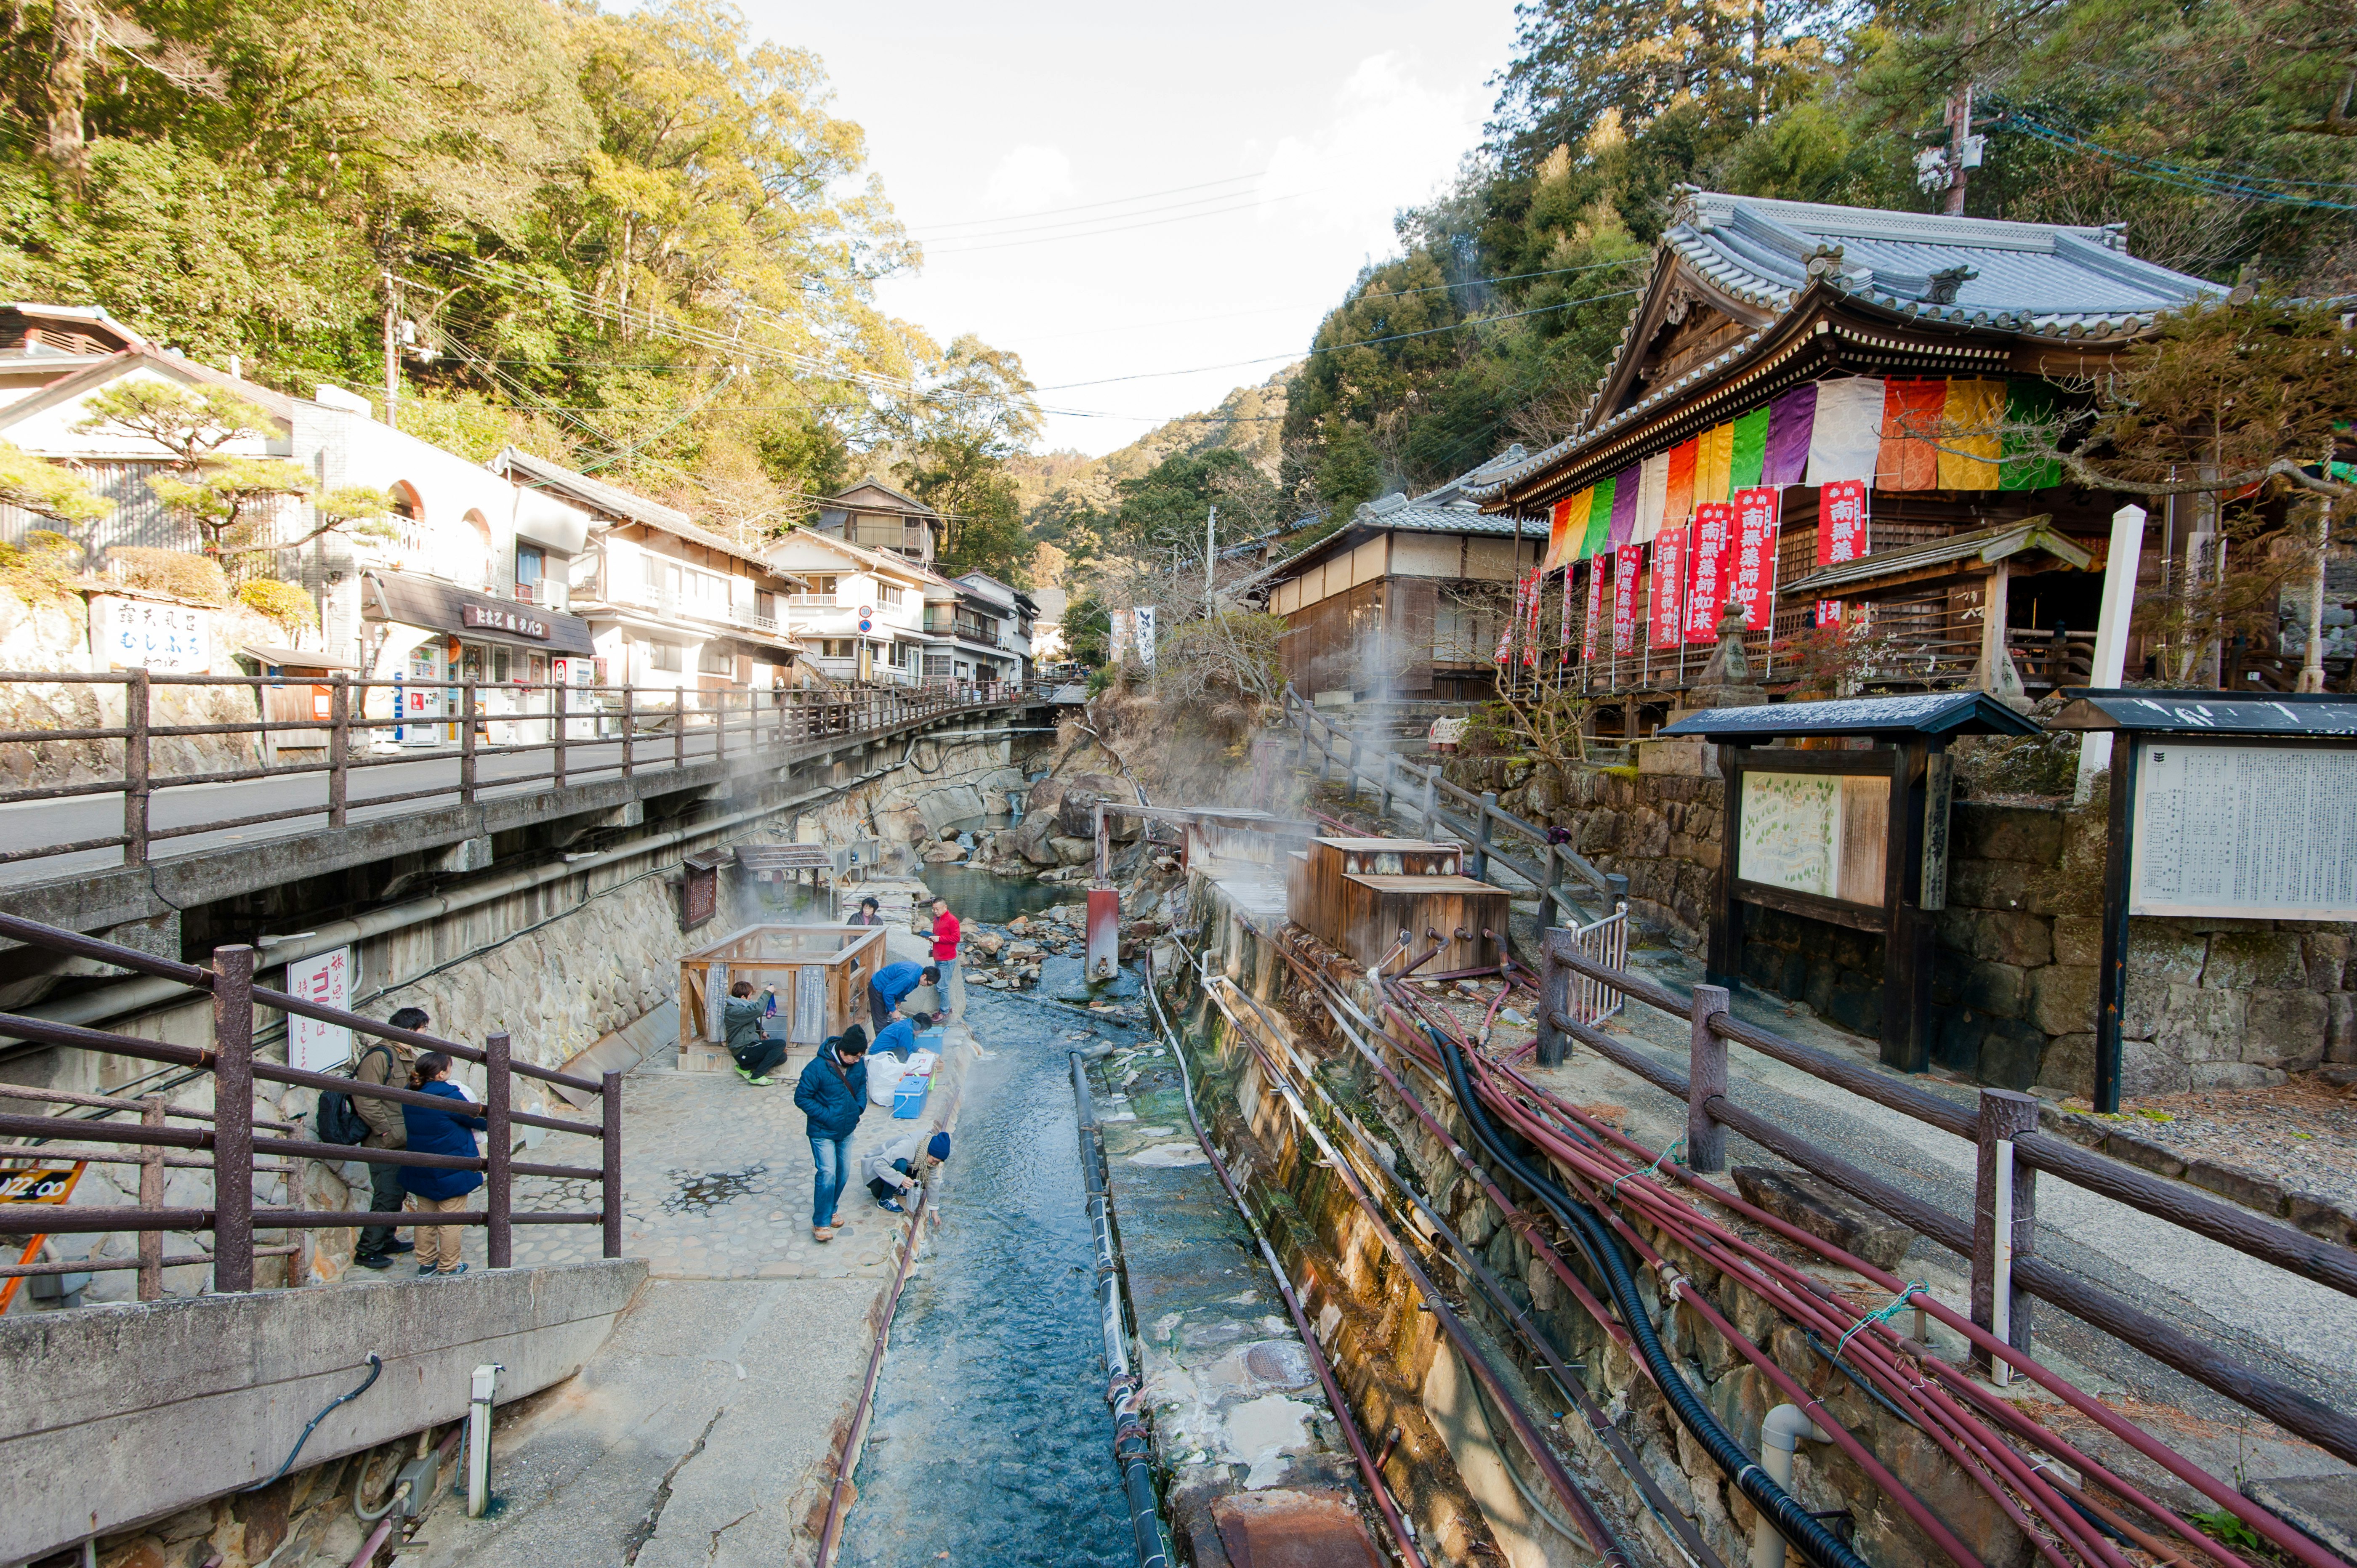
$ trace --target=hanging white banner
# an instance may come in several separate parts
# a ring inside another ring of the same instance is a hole
[[[1135,633],[1137,652],[1140,662],[1149,671],[1155,666],[1155,650],[1156,607],[1151,606],[1142,606],[1135,608],[1133,613]]]

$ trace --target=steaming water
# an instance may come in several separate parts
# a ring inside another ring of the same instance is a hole
[[[1093,1252],[1085,1208],[1067,1058],[1069,1026],[1051,1011],[975,990],[968,1020],[998,1058],[975,1064],[959,1127],[942,1219],[899,1306],[867,1446],[855,1477],[860,1492],[846,1526],[843,1561],[861,1568],[920,1568],[928,1563],[1117,1567],[1135,1561],[1119,1478],[1111,1460],[1101,1337],[1092,1292]]]
[[[921,881],[936,894],[948,899],[953,911],[963,921],[1002,925],[1018,916],[1037,913],[1060,903],[1082,902],[1085,892],[1070,885],[1040,883],[1031,878],[1006,878],[960,864],[926,864],[920,869]],[[979,836],[1010,825],[1007,816],[967,819],[947,825]]]

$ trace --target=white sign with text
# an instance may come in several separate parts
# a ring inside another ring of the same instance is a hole
[[[327,1007],[349,1011],[352,949],[342,947],[287,964],[288,994]],[[351,1029],[291,1014],[287,1015],[289,1065],[304,1071],[331,1071],[345,1065],[352,1047]]]

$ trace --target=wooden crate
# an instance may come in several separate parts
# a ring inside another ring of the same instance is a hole
[[[1293,920],[1365,966],[1383,962],[1387,972],[1396,972],[1433,946],[1428,931],[1439,931],[1444,949],[1419,969],[1422,973],[1491,967],[1500,962],[1500,941],[1482,936],[1485,929],[1503,938],[1509,912],[1509,896],[1504,890],[1460,875],[1462,846],[1410,840],[1319,837],[1287,860],[1288,915]],[[1402,930],[1411,933],[1405,951],[1399,951]]]
[[[779,1012],[770,1032],[792,1046],[812,1047],[866,1017],[868,982],[886,961],[885,933],[881,928],[780,924],[748,926],[680,959],[680,1069],[719,1072],[734,1066],[726,1049],[722,1015],[728,989],[738,978],[778,987]],[[801,1005],[806,996],[814,1005]]]

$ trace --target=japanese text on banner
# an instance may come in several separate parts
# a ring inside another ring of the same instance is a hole
[[[1772,618],[1779,517],[1779,490],[1760,486],[1738,491],[1733,503],[1736,516],[1734,549],[1729,596],[1743,609],[1746,627],[1754,629],[1767,629]]]
[[[1600,557],[1588,563],[1589,578],[1586,618],[1582,637],[1582,659],[1584,662],[1593,660],[1596,654],[1599,622],[1602,611],[1603,562]]]
[[[1690,533],[1691,570],[1685,624],[1685,640],[1690,643],[1715,642],[1728,576],[1730,535],[1735,513],[1731,504],[1715,501],[1697,507]]]
[[[1823,567],[1853,560],[1868,553],[1868,489],[1862,480],[1846,480],[1824,484],[1820,489],[1816,565]],[[1838,624],[1843,611],[1839,600],[1819,600],[1816,608],[1816,624],[1821,627]]]
[[[1681,642],[1681,615],[1684,584],[1684,559],[1687,531],[1682,527],[1662,529],[1652,545],[1649,588],[1650,646],[1656,650],[1674,649]]]
[[[1613,582],[1614,603],[1613,618],[1613,646],[1616,658],[1636,653],[1637,633],[1636,587],[1640,577],[1638,561],[1641,554],[1640,547],[1625,545],[1614,553]]]

